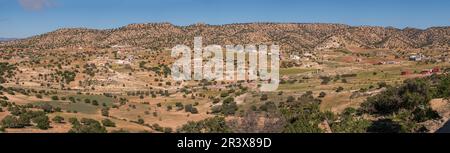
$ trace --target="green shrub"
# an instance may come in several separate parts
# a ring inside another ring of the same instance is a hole
[[[1,122],[1,126],[5,128],[23,128],[27,125],[26,121],[21,120],[17,117],[11,116],[12,115],[8,115],[4,117]]]
[[[211,118],[207,118],[207,119],[196,122],[190,121],[186,124],[185,124],[180,128],[176,131],[183,133],[230,133],[232,132],[230,127],[226,124],[225,118],[221,117],[215,117]]]
[[[112,121],[109,119],[103,119],[102,122],[103,126],[108,127],[116,127],[116,124]]]
[[[101,123],[93,119],[82,118],[80,122],[76,121],[73,120],[75,124],[74,123],[72,127],[69,131],[69,133],[106,133],[107,131],[105,127],[101,125]]]
[[[50,128],[50,122],[48,116],[44,115],[40,115],[40,116],[33,118],[32,121],[37,124],[36,127],[39,127],[37,128],[45,130],[49,128]]]
[[[268,99],[268,95],[266,94],[262,94],[260,100],[262,101],[266,101]]]
[[[63,123],[64,119],[63,117],[59,116],[55,116],[52,120],[53,122],[58,123]]]
[[[104,116],[108,117],[109,115],[109,108],[107,107],[103,107],[101,110],[101,115]]]
[[[59,100],[59,97],[55,95],[51,97],[51,99],[57,101],[55,100]]]

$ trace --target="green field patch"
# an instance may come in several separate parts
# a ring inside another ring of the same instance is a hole
[[[292,91],[306,91],[313,90],[316,86],[317,85],[313,85],[308,83],[297,83],[289,84],[291,83],[288,83],[284,84],[280,84],[277,91],[289,90]]]
[[[314,71],[316,69],[309,69],[293,68],[283,68],[281,69],[280,70],[280,75],[291,75],[303,73]]]
[[[80,113],[94,114],[98,112],[103,106],[103,102],[106,106],[111,107],[113,104],[114,98],[108,97],[101,95],[67,95],[66,98],[70,97],[74,97],[76,99],[80,99],[78,100],[74,103],[69,101],[70,100],[61,101],[63,100],[54,100],[47,102],[38,102],[34,103],[37,105],[41,105],[45,103],[52,105],[54,107],[59,107],[64,110],[67,111],[72,111],[70,112],[76,111]],[[92,103],[95,99],[98,103],[99,104],[97,106]],[[90,103],[86,103],[84,99],[90,99]]]
[[[51,101],[49,102],[36,102],[35,105],[39,105],[38,106],[46,103],[49,104],[54,107],[60,107],[61,109],[73,112],[76,111],[79,113],[94,114],[98,113],[97,112],[100,108],[99,106],[95,106],[91,104],[89,104],[82,102],[78,102],[74,103],[67,101]]]
[[[78,101],[76,102],[80,102],[84,103],[84,99],[90,99],[91,103],[93,100],[97,100],[100,107],[104,103],[109,107],[113,105],[114,100],[115,99],[111,97],[107,97],[102,95],[71,95],[71,96],[66,96],[69,97],[74,97],[75,99],[79,99],[82,101]]]

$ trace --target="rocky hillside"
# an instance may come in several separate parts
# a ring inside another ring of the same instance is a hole
[[[115,29],[102,30],[86,29],[60,29],[55,31],[25,39],[18,40],[0,44],[0,47],[7,47],[45,49],[64,47],[109,47],[115,45],[124,45],[137,46],[154,49],[159,49],[165,47],[172,47],[177,44],[183,44],[192,45],[194,36],[203,36],[203,43],[224,45],[229,44],[280,44],[283,51],[302,51],[317,50],[329,48],[346,48],[350,47],[369,48],[377,48],[400,49],[406,50],[411,49],[422,49],[449,50],[450,38],[450,27],[437,27],[429,28],[424,30],[411,28],[399,29],[387,27],[361,26],[351,26],[340,24],[307,24],[285,23],[281,24],[273,23],[257,23],[214,25],[198,24],[187,26],[178,26],[167,23],[150,23],[148,24],[132,24]]]

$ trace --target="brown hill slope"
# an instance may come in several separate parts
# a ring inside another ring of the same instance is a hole
[[[341,48],[350,47],[373,48],[402,49],[422,49],[449,50],[450,38],[450,27],[434,27],[423,30],[410,28],[401,29],[369,26],[351,26],[340,24],[308,24],[286,23],[255,23],[216,25],[197,24],[188,26],[178,26],[167,23],[151,23],[147,24],[132,24],[115,29],[102,30],[86,29],[61,29],[44,34],[24,39],[9,42],[0,45],[0,47],[35,48],[48,49],[62,47],[76,47],[80,46],[95,47],[108,47],[114,45],[126,45],[137,46],[156,49],[166,47],[170,48],[178,44],[183,44],[192,45],[194,36],[203,36],[203,44],[218,44],[222,45],[231,44],[280,44],[283,51],[299,51],[314,50],[328,48]]]

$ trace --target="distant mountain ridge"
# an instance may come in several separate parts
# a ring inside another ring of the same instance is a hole
[[[303,51],[318,50],[330,48],[347,48],[351,47],[368,48],[380,48],[404,50],[417,49],[450,50],[449,46],[450,42],[450,26],[428,28],[423,30],[412,28],[398,29],[390,27],[364,26],[352,26],[341,24],[301,23],[248,23],[217,25],[197,24],[186,26],[178,26],[168,23],[148,23],[144,24],[132,24],[114,29],[101,30],[80,28],[62,29],[29,38],[12,41],[6,43],[0,44],[0,47],[33,48],[47,49],[63,47],[93,47],[100,48],[109,47],[115,45],[123,45],[136,46],[154,49],[159,49],[167,47],[171,48],[178,44],[192,45],[194,36],[203,36],[203,44],[217,44],[221,45],[234,44],[280,44],[283,51]]]
[[[4,38],[0,37],[0,42],[4,42],[9,41],[16,40],[16,38]]]

